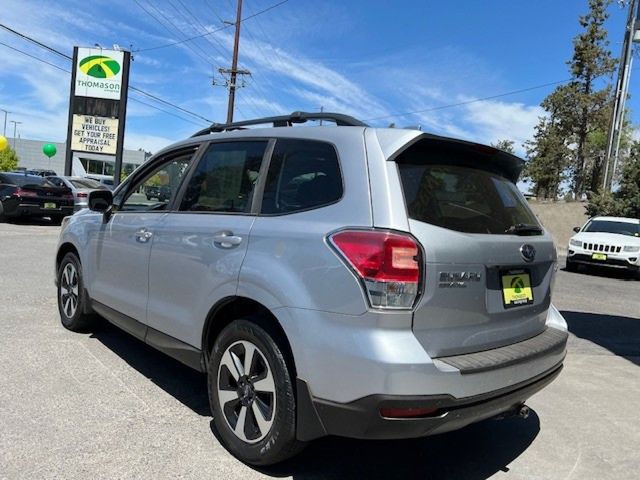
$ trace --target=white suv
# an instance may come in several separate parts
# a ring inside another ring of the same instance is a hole
[[[575,271],[578,264],[589,265],[597,265],[630,270],[640,278],[640,219],[601,216],[591,218],[582,228],[578,227],[573,228],[578,233],[570,239],[566,264],[566,270]]]

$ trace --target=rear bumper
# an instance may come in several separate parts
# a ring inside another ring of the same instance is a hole
[[[29,216],[45,217],[54,216],[62,216],[73,215],[74,211],[74,205],[61,205],[56,208],[50,208],[46,209],[38,204],[21,203],[19,204],[14,204],[13,208],[9,209],[5,208],[5,214],[12,217]]]
[[[529,398],[552,382],[559,374],[563,366],[561,362],[552,369],[524,382],[489,393],[458,399],[448,395],[402,396],[392,395],[372,395],[346,404],[342,404],[311,398],[306,382],[298,380],[298,437],[302,440],[309,440],[325,435],[334,435],[364,439],[396,439],[421,437],[455,430],[485,419],[492,418],[513,410],[526,402]],[[412,418],[408,419],[386,418],[379,413],[381,408],[433,408],[437,409],[432,415],[424,418]]]

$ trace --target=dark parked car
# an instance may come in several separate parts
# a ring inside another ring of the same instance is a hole
[[[61,223],[63,216],[72,215],[74,211],[74,199],[71,190],[67,187],[58,187],[53,184],[43,177],[21,173],[0,173],[0,221],[4,221],[6,218],[27,216],[38,217],[48,217],[56,223]]]
[[[171,191],[170,187],[166,186],[147,186],[145,189],[145,193],[147,200],[151,200],[152,198],[156,198],[160,201],[168,201],[171,197]]]
[[[32,175],[44,177],[57,175],[58,174],[54,171],[49,169],[26,169],[22,170],[16,170],[15,173],[19,173],[25,175]]]

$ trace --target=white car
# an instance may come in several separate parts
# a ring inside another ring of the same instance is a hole
[[[578,264],[603,266],[630,270],[640,279],[640,219],[601,216],[591,218],[582,228],[578,227],[573,228],[577,233],[569,241],[566,269],[570,271],[575,271]]]

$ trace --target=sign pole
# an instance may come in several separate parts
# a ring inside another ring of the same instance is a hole
[[[65,149],[64,175],[68,176],[72,175],[72,166],[73,154],[71,144],[72,142],[73,126],[74,100],[75,96],[76,70],[75,66],[77,63],[78,51],[78,47],[74,47],[73,54],[72,64],[75,68],[72,68],[70,88],[68,123],[68,128]]]
[[[131,53],[128,51],[123,51],[122,88],[118,112],[118,121],[117,144],[115,157],[114,174],[114,187],[119,185],[121,176],[123,159],[124,143],[124,139],[128,93],[130,66]]]

